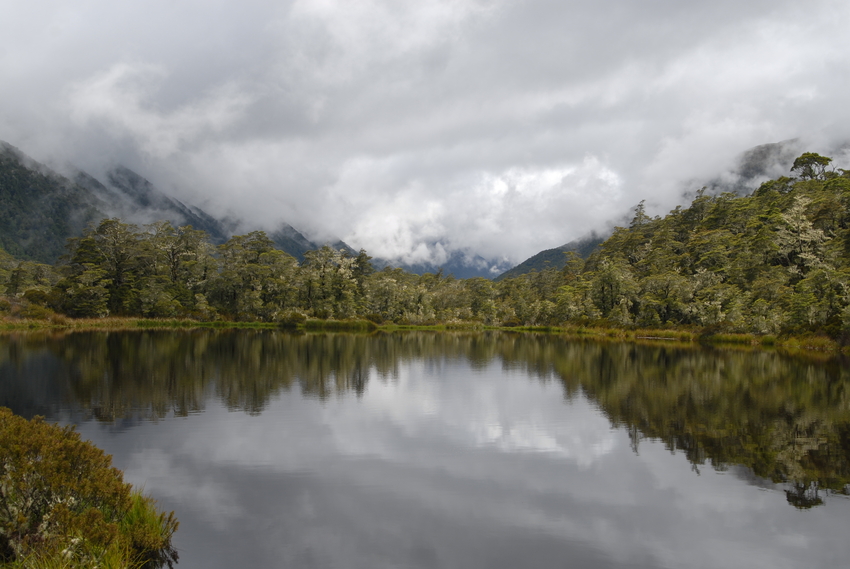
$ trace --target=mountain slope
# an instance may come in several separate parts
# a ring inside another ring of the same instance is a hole
[[[64,253],[67,238],[79,235],[88,223],[103,217],[104,203],[84,188],[31,159],[16,148],[0,141],[0,247],[15,257],[52,264]]]
[[[556,248],[541,251],[515,267],[503,273],[493,280],[498,281],[508,278],[512,278],[535,271],[539,272],[549,268],[562,269],[566,263],[566,252],[575,251],[583,258],[587,258],[605,239],[594,232],[587,236]]]
[[[188,225],[206,232],[213,243],[222,244],[235,233],[238,223],[231,220],[219,220],[199,208],[169,197],[148,180],[128,168],[120,166],[106,173],[102,182],[88,173],[77,169],[68,179],[29,157],[13,146],[0,141],[0,248],[17,258],[54,264],[64,252],[67,239],[81,234],[87,225],[108,217],[117,217],[123,221],[141,226],[160,221],[168,221],[176,227]],[[305,252],[322,247],[286,223],[269,236],[279,249],[303,262]],[[353,249],[340,240],[329,244],[334,248],[357,255]]]
[[[395,267],[414,274],[421,275],[428,273],[437,274],[440,270],[445,275],[451,275],[459,279],[481,277],[491,279],[493,275],[506,269],[508,265],[501,261],[495,260],[489,260],[465,250],[451,250],[446,261],[440,264],[430,263],[406,263],[396,260],[376,258],[372,262],[376,269],[380,270],[386,267]]]
[[[129,169],[119,166],[106,174],[106,185],[81,170],[75,175],[74,180],[78,185],[89,190],[104,203],[108,214],[130,223],[141,225],[166,220],[176,227],[190,225],[194,228],[207,232],[213,243],[224,243],[231,233],[225,223],[214,218],[199,208],[186,205],[164,194],[146,179]]]

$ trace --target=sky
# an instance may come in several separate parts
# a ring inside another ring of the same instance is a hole
[[[623,220],[641,199],[650,214],[663,214],[685,200],[684,193],[733,169],[741,152],[760,144],[797,139],[801,149],[832,155],[840,166],[850,162],[838,149],[850,140],[850,3],[845,1],[721,0],[508,1],[504,0],[293,0],[289,1],[151,0],[144,2],[34,0],[27,2],[0,2],[0,137],[37,160],[59,166],[71,163],[96,175],[118,164],[127,165],[176,198],[243,222],[244,229],[273,229],[285,221],[315,240],[338,238],[375,256],[411,263],[441,263],[452,250],[510,264]]]

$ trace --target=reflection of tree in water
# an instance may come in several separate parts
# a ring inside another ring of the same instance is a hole
[[[758,477],[791,484],[787,500],[799,508],[821,504],[820,490],[850,494],[850,409],[848,405],[850,374],[841,359],[818,362],[766,352],[723,351],[615,344],[547,342],[553,346],[551,353],[536,354],[538,368],[546,361],[557,372],[569,397],[580,390],[599,405],[614,425],[627,428],[636,452],[643,437],[663,441],[669,449],[682,451],[696,468],[707,463],[718,469],[737,464],[750,468]]]
[[[203,409],[205,399],[213,393],[230,409],[260,414],[272,397],[295,386],[305,395],[322,399],[352,393],[361,397],[371,381],[393,381],[407,361],[423,361],[433,374],[452,361],[465,361],[478,370],[497,360],[507,369],[520,370],[543,381],[560,381],[568,399],[582,392],[599,406],[613,424],[628,429],[636,453],[643,439],[661,440],[670,449],[683,452],[696,469],[707,463],[720,470],[732,465],[746,465],[756,476],[788,484],[788,502],[802,509],[820,504],[823,490],[850,494],[850,372],[843,360],[811,361],[770,352],[721,351],[690,348],[573,342],[551,336],[502,333],[414,333],[363,335],[337,334],[296,334],[265,330],[197,330],[189,332],[80,333],[45,335],[0,342],[0,366],[21,361],[29,351],[49,349],[67,363],[64,380],[76,405],[89,410],[98,419],[109,421],[141,412],[154,419],[170,412],[183,416]]]
[[[304,395],[322,399],[351,392],[363,395],[371,376],[385,382],[397,377],[403,361],[426,358],[438,364],[448,358],[469,358],[471,339],[482,362],[490,361],[495,355],[492,341],[449,334],[381,334],[374,336],[343,334],[301,334],[264,330],[195,330],[188,332],[93,332],[58,334],[31,340],[32,349],[46,344],[53,353],[69,364],[64,370],[65,378],[76,404],[87,409],[98,419],[108,421],[145,411],[150,418],[164,417],[170,411],[181,417],[203,409],[205,400],[211,391],[230,409],[256,414],[262,412],[271,397],[296,385]],[[17,352],[19,342],[9,342],[5,353]]]

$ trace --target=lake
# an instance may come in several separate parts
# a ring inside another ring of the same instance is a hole
[[[775,352],[571,341],[557,336],[501,333],[298,334],[266,330],[197,330],[189,331],[34,333],[0,335],[0,403],[27,417],[40,414],[60,423],[75,423],[80,434],[113,455],[115,465],[181,521],[175,540],[182,569],[247,567],[338,568],[718,568],[832,568],[846,566],[850,557],[850,367],[844,357],[792,357]]]

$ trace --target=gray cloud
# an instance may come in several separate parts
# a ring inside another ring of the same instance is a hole
[[[55,0],[0,6],[0,136],[40,160],[68,161],[95,171],[115,162],[130,166],[181,199],[202,203],[213,213],[235,215],[268,228],[284,220],[318,238],[338,236],[377,255],[415,261],[440,260],[447,250],[466,247],[487,257],[516,262],[544,248],[560,245],[625,214],[637,202],[646,198],[651,213],[664,213],[681,202],[683,187],[695,180],[722,177],[742,151],[759,144],[799,137],[806,149],[824,152],[847,140],[850,115],[844,100],[850,86],[850,40],[843,28],[850,14],[847,2],[629,2],[507,2],[500,0],[424,0],[414,3],[330,0],[226,3],[156,1],[138,5],[92,0],[69,5]]]

